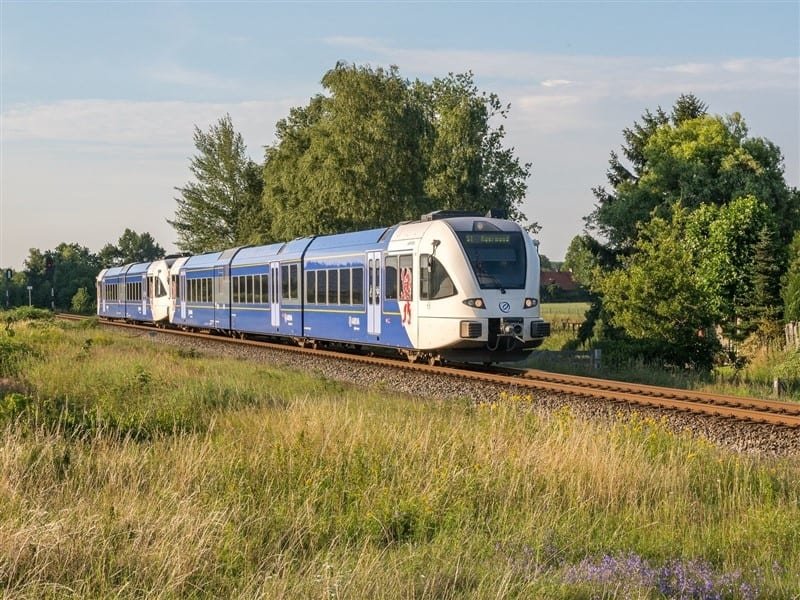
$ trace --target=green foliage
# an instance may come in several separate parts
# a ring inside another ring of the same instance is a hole
[[[596,254],[592,251],[593,241],[588,235],[578,235],[572,239],[566,253],[563,269],[571,272],[574,280],[584,286],[590,286],[592,282],[592,275],[593,271],[598,265]]]
[[[321,79],[327,94],[313,97],[307,106],[294,108],[277,125],[277,143],[267,149],[264,170],[264,206],[273,213],[272,234],[278,239],[375,227],[417,218],[423,213],[438,209],[485,210],[504,207],[513,218],[522,219],[518,207],[524,196],[530,165],[521,165],[511,149],[503,148],[504,129],[490,124],[508,113],[495,95],[479,93],[471,74],[453,75],[429,83],[411,83],[401,77],[396,67],[385,69],[339,63]]]
[[[420,110],[411,100],[407,82],[400,77],[395,66],[388,70],[339,64],[324,75],[322,83],[330,96],[315,96],[307,107],[296,108],[277,125],[278,144],[267,149],[264,172],[265,190],[265,205],[274,212],[273,233],[276,238],[287,239],[300,236],[340,232],[396,222],[423,210],[422,195],[424,169],[422,144],[426,123]]]
[[[119,239],[117,245],[107,244],[98,252],[98,259],[102,267],[108,267],[134,263],[154,261],[164,256],[165,251],[148,232],[139,234],[127,227]]]
[[[259,166],[249,159],[242,136],[234,130],[230,115],[224,115],[206,133],[195,126],[194,141],[198,153],[191,159],[190,168],[195,180],[176,190],[180,193],[175,219],[168,221],[176,230],[178,237],[177,245],[183,251],[199,253],[241,245],[267,241],[269,233],[268,214],[261,207],[262,183]]]
[[[594,191],[599,204],[586,221],[608,238],[614,247],[629,248],[636,239],[638,225],[646,222],[654,214],[665,216],[671,205],[679,201],[687,208],[693,209],[703,204],[724,205],[740,197],[752,195],[767,206],[779,225],[778,232],[781,243],[786,244],[800,223],[800,199],[784,182],[783,161],[779,148],[767,140],[747,137],[747,126],[738,112],[726,118],[701,114],[688,119],[699,110],[685,101],[681,107],[676,104],[672,124],[660,109],[656,116],[645,113],[643,125],[635,124],[634,129],[625,131],[626,142],[625,153],[634,165],[632,171],[623,167],[613,152],[608,177],[614,192],[606,192],[602,187]]]
[[[633,254],[623,259],[622,268],[601,275],[595,282],[595,289],[603,295],[605,309],[610,313],[610,322],[623,330],[627,336],[637,341],[638,352],[658,354],[674,364],[687,363],[706,367],[710,366],[714,344],[700,333],[714,325],[714,316],[709,293],[699,284],[693,254],[684,242],[684,233],[687,216],[685,211],[677,208],[669,221],[656,217],[642,228]]]
[[[783,279],[781,293],[784,306],[784,316],[787,321],[796,321],[800,320],[800,231],[795,233],[791,246],[789,249],[789,265],[786,273]]]
[[[90,295],[85,288],[80,288],[72,298],[71,307],[72,311],[79,314],[89,314],[93,312],[94,308],[94,304]]]
[[[33,347],[29,344],[7,335],[0,334],[0,377],[9,377],[19,374],[21,367],[27,359],[36,357],[37,353]]]
[[[31,285],[33,288],[31,296],[33,306],[50,307],[53,301],[56,308],[65,308],[70,306],[71,300],[77,291],[82,287],[95,293],[95,278],[100,269],[99,259],[86,248],[76,243],[60,243],[53,251],[43,251],[31,247],[29,256],[25,262],[25,268],[20,292],[16,296],[16,304],[27,304],[27,292],[24,285]],[[54,267],[51,272],[46,269],[47,256],[52,259]],[[51,297],[51,290],[55,293]]]
[[[781,261],[774,234],[772,215],[767,206],[752,196],[747,196],[720,207],[709,205],[702,205],[689,216],[686,228],[686,245],[695,258],[699,284],[707,294],[717,322],[721,323],[727,335],[735,339],[743,339],[754,329],[751,323],[777,303],[776,293]]]

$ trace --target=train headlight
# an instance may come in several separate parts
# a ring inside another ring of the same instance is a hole
[[[463,301],[464,304],[468,306],[473,308],[484,309],[486,306],[484,302],[481,298],[471,298]]]
[[[524,308],[532,308],[537,306],[538,304],[538,299],[534,298],[525,298],[524,303]]]

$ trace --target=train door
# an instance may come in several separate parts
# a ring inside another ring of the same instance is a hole
[[[367,252],[367,326],[368,334],[379,336],[381,332],[381,252]]]
[[[277,329],[280,324],[280,296],[281,292],[280,279],[280,262],[272,262],[270,265],[270,303],[271,325]]]
[[[180,273],[179,282],[179,286],[180,308],[181,320],[185,321],[187,317],[187,308],[186,293],[187,289],[186,282],[186,272],[182,270]]]
[[[148,299],[147,273],[145,271],[141,277],[140,287],[141,291],[141,310],[143,317],[146,317],[148,313],[147,309]]]
[[[222,329],[230,329],[230,265],[216,266],[214,272],[214,280],[215,284],[214,291],[215,315],[215,322],[216,326]]]

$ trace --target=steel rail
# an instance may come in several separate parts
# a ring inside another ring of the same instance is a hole
[[[211,334],[116,321],[102,320],[102,324],[214,341],[309,355],[387,367],[404,369],[458,378],[539,390],[690,413],[793,428],[800,428],[800,403],[729,396],[695,391],[552,373],[543,371],[500,367],[491,369],[469,366],[433,366],[425,364],[405,362],[397,359],[296,346],[261,340],[219,336]],[[57,317],[75,320],[85,318],[60,313]]]

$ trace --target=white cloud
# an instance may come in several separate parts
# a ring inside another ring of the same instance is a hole
[[[252,101],[229,104],[178,102],[149,102],[94,100],[69,100],[45,104],[12,106],[2,114],[3,137],[9,151],[13,151],[9,145],[15,142],[36,141],[47,141],[96,146],[119,145],[166,149],[184,149],[192,146],[192,137],[195,125],[204,130],[226,113],[230,113],[236,128],[250,145],[250,154],[260,155],[259,145],[272,143],[275,123],[286,115],[291,106],[301,104],[302,100],[289,98],[266,101]]]
[[[210,72],[194,70],[175,64],[163,64],[145,70],[144,75],[158,83],[200,88],[224,90],[241,89],[241,84],[232,79],[222,77]]]
[[[572,84],[573,82],[569,80],[561,79],[549,79],[541,82],[542,86],[550,88],[551,87],[560,87]]]

